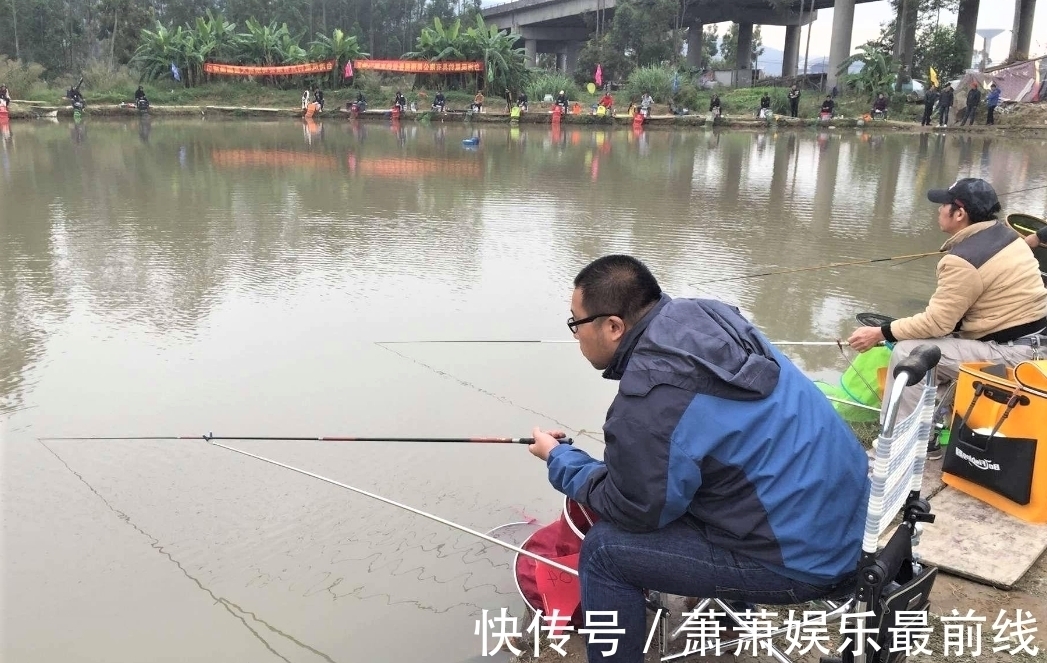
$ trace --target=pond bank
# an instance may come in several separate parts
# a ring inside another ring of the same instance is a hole
[[[1047,124],[1033,123],[938,127],[922,127],[910,121],[881,120],[869,121],[854,117],[841,117],[825,120],[814,118],[794,118],[778,115],[767,121],[752,117],[726,115],[715,119],[711,124],[706,114],[673,115],[669,114],[655,114],[646,119],[645,127],[714,127],[729,129],[793,128],[836,129],[856,129],[904,132],[944,131],[983,134],[997,134],[1001,133],[1034,136],[1047,135]],[[290,108],[208,105],[153,105],[146,114],[126,104],[91,105],[84,113],[86,117],[208,117],[301,119],[303,114],[300,108]],[[475,113],[464,111],[450,111],[443,113],[405,111],[401,116],[402,121],[453,122],[470,122],[490,124],[504,124],[513,121],[506,112]],[[14,102],[9,111],[11,120],[24,120],[74,117],[69,106],[52,106],[31,102]],[[560,125],[631,127],[632,119],[629,115],[597,116],[586,113],[561,116]],[[541,109],[523,114],[517,121],[522,124],[553,124],[551,112]],[[350,113],[344,107],[335,107],[317,116],[313,120],[350,119]],[[373,121],[390,121],[390,112],[387,108],[362,112],[358,119]]]

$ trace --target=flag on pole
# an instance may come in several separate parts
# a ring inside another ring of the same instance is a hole
[[[173,79],[177,81],[181,81],[179,70],[173,61],[170,64],[170,68]]]
[[[602,66],[598,63],[596,70],[594,79],[597,87],[601,87],[603,85],[603,81]]]
[[[347,60],[344,70],[343,74],[344,78],[351,78],[354,76],[353,69],[351,62],[351,60]]]
[[[929,67],[929,79],[932,85],[937,86],[939,85],[937,72],[935,71],[933,67]]]

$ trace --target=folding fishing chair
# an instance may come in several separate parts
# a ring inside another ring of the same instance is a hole
[[[942,354],[935,345],[923,345],[897,366],[883,425],[873,455],[871,469],[871,487],[856,586],[851,596],[841,603],[829,598],[803,605],[805,611],[814,611],[818,617],[801,623],[759,630],[759,638],[769,644],[769,653],[781,663],[793,661],[770,639],[810,627],[824,628],[835,623],[848,623],[846,642],[836,650],[840,657],[821,657],[822,663],[896,663],[906,659],[905,651],[891,651],[894,644],[893,631],[915,626],[930,627],[930,622],[911,624],[914,614],[927,611],[930,594],[938,569],[922,565],[912,549],[918,545],[922,524],[934,521],[929,504],[920,493],[928,443],[931,434],[936,391],[935,368]],[[648,608],[663,610],[658,627],[662,661],[679,660],[700,652],[692,650],[669,654],[669,643],[678,639],[687,625],[687,621],[670,634],[668,628],[669,615],[659,595],[652,593],[648,597]],[[722,599],[704,599],[695,608],[692,615],[709,614],[710,609],[734,619],[739,634],[747,628],[744,614]],[[916,410],[902,421],[896,421],[898,407],[904,387],[922,384],[922,395]],[[900,510],[903,517],[884,547],[878,547],[879,539],[890,527]],[[720,651],[734,651],[742,640],[753,641],[751,634],[720,643]],[[904,611],[904,625],[899,625],[899,611]]]

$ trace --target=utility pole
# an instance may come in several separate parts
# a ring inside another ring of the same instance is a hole
[[[808,62],[811,34],[811,30],[813,22],[809,20],[811,18],[810,14],[813,13],[814,0],[811,0],[810,8],[808,10],[808,29],[805,52],[804,63],[804,76],[806,80],[808,72]],[[801,21],[803,16],[803,10],[804,2],[801,0]]]
[[[20,51],[18,38],[17,15],[17,11],[15,3],[15,0],[10,0],[11,10],[12,10],[14,38],[15,52],[16,60],[20,60]]]

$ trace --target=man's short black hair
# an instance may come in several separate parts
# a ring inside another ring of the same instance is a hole
[[[662,291],[655,277],[642,262],[629,255],[608,255],[593,261],[579,272],[574,281],[574,286],[582,291],[582,302],[588,315],[606,314],[617,315],[630,324],[637,322],[646,308],[660,299]]]

